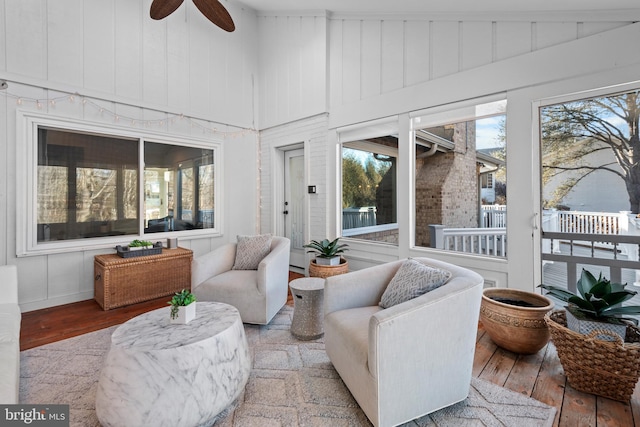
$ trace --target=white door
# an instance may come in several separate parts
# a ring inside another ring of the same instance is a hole
[[[304,269],[306,263],[305,250],[302,246],[305,244],[304,237],[305,222],[304,205],[305,192],[304,183],[304,153],[303,149],[298,149],[285,152],[285,175],[284,179],[285,187],[285,199],[283,213],[285,216],[285,237],[289,237],[291,244],[290,265]]]

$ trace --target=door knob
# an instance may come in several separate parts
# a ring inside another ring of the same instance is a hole
[[[284,210],[286,211],[283,211],[283,214],[287,215],[289,213],[288,210]]]

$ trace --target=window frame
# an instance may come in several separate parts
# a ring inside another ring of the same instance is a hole
[[[417,130],[438,126],[478,120],[485,118],[501,115],[508,117],[507,100],[506,94],[496,94],[491,96],[471,99],[416,111],[409,113],[412,136],[411,150],[412,154],[413,185],[409,196],[411,200],[410,207],[412,214],[410,227],[411,233],[411,244],[410,249],[429,254],[444,254],[456,257],[478,257],[488,260],[507,260],[509,256],[496,256],[463,251],[458,251],[424,246],[416,244],[416,228],[417,224],[416,213],[416,188],[415,183],[416,157],[415,136]],[[478,177],[478,196],[480,199],[481,186],[480,177]]]
[[[336,188],[337,212],[337,230],[338,236],[348,240],[377,245],[386,245],[395,247],[399,247],[399,243],[391,243],[358,238],[353,236],[367,232],[367,233],[385,231],[396,229],[400,230],[400,224],[399,220],[393,223],[350,229],[344,229],[342,210],[343,174],[343,147],[348,143],[376,137],[382,137],[399,133],[398,115],[357,124],[343,127],[337,129],[338,143],[338,175],[339,177]],[[396,216],[399,215],[400,203],[398,199],[398,192],[396,189]],[[398,142],[398,153],[396,157],[399,162],[400,157],[400,142]],[[400,168],[396,169],[396,183],[398,181]]]
[[[64,118],[36,112],[17,110],[16,141],[17,139],[16,162],[16,256],[21,257],[38,255],[110,248],[137,238],[156,240],[172,237],[191,238],[212,237],[222,235],[223,225],[223,208],[216,209],[215,228],[173,231],[161,233],[144,233],[144,143],[148,142],[212,150],[215,164],[214,173],[215,178],[214,193],[215,206],[220,207],[222,199],[223,154],[222,140],[214,136],[211,141],[182,136],[171,136],[145,128],[130,129],[114,125],[76,120],[71,118]],[[38,131],[41,127],[63,131],[93,134],[137,140],[139,153],[138,166],[138,192],[139,216],[138,233],[129,235],[42,242],[37,242],[37,213]]]

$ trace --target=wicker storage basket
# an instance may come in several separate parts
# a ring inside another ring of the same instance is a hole
[[[120,307],[174,294],[184,289],[190,289],[191,283],[191,266],[193,255],[192,251],[184,248],[162,250],[162,254],[129,258],[122,258],[116,254],[97,255],[94,259],[94,298],[104,310]]]
[[[627,342],[623,342],[618,335],[615,341],[605,341],[595,338],[599,334],[614,335],[604,331],[595,331],[588,335],[584,335],[573,331],[566,327],[566,316],[564,311],[555,311],[544,316],[549,327],[552,341],[557,349],[559,358],[569,383],[573,388],[585,392],[624,402],[629,401],[640,376],[640,330],[632,325],[627,325]]]

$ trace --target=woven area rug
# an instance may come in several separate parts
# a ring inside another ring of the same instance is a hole
[[[258,427],[281,426],[367,426],[371,425],[332,366],[325,352],[322,339],[311,341],[300,341],[291,336],[289,330],[293,309],[286,305],[268,326],[244,325],[253,359],[253,366],[245,391],[231,407],[222,414],[214,425],[222,427],[253,426]],[[95,414],[94,405],[97,382],[103,358],[108,350],[114,327],[21,352],[20,402],[34,404],[70,404],[71,426],[100,426]],[[533,399],[478,379],[473,379],[469,397],[462,402],[406,424],[406,426],[516,426],[520,427],[549,426],[553,424],[556,409]]]

